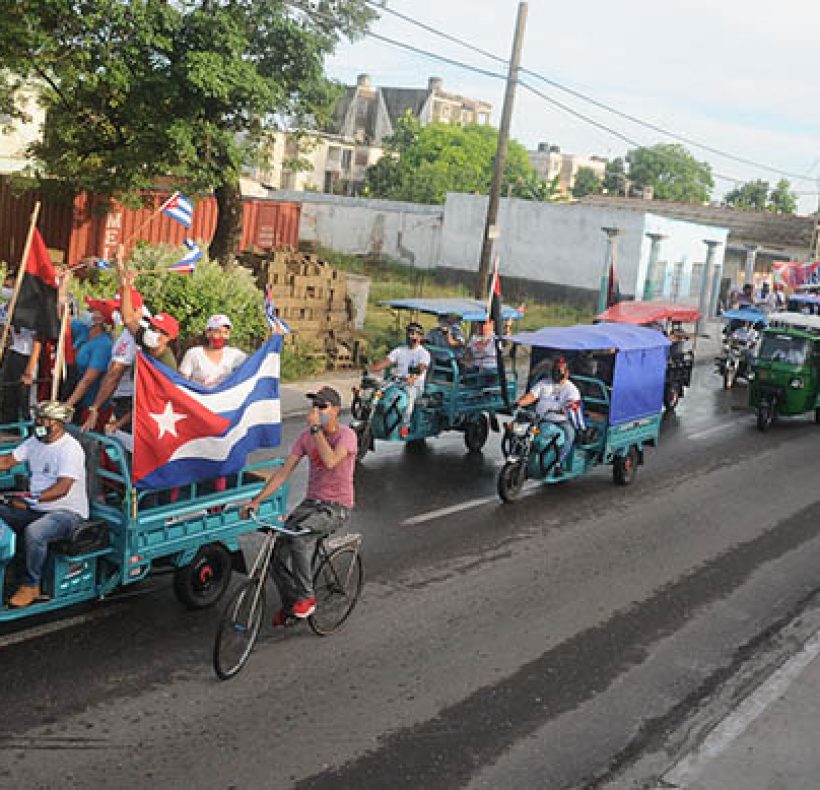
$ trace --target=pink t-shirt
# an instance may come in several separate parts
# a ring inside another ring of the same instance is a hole
[[[290,450],[290,454],[299,458],[308,456],[310,463],[306,498],[341,504],[350,509],[354,504],[354,496],[353,477],[356,463],[357,443],[356,433],[350,427],[340,424],[336,432],[329,434],[325,433],[325,438],[334,450],[340,443],[349,450],[347,456],[332,469],[325,468],[316,446],[316,438],[307,430],[302,432]]]

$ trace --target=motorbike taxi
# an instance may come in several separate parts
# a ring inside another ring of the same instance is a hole
[[[256,522],[241,517],[240,506],[252,499],[282,460],[276,459],[247,465],[236,475],[236,485],[218,493],[210,483],[193,483],[184,490],[138,490],[132,486],[129,454],[116,438],[90,432],[81,433],[71,426],[69,430],[80,442],[86,453],[89,518],[68,538],[50,542],[43,572],[41,598],[23,609],[0,605],[0,623],[60,610],[78,603],[102,598],[146,578],[153,571],[161,567],[174,573],[173,590],[180,601],[193,610],[214,605],[229,586],[232,570],[246,572],[239,536],[257,530]],[[0,588],[10,595],[22,558],[14,531],[0,518]],[[0,427],[0,453],[11,452],[28,434],[32,425],[21,423]],[[287,497],[287,485],[260,506],[260,516],[269,521],[284,520]],[[22,463],[0,476],[0,493],[26,489],[27,467]]]
[[[756,410],[758,429],[766,432],[775,419],[782,416],[796,416],[813,411],[816,423],[820,423],[820,316],[786,312],[780,312],[769,315],[770,325],[763,333],[758,355],[753,364],[749,394],[751,407]]]
[[[664,391],[664,406],[667,412],[673,412],[684,395],[686,387],[690,386],[694,364],[696,337],[694,323],[700,319],[698,308],[661,301],[628,301],[616,304],[597,316],[597,321],[631,324],[656,329],[663,332],[671,341]]]
[[[498,355],[498,366],[490,370],[476,368],[449,349],[425,344],[431,356],[431,365],[426,374],[424,393],[416,400],[409,431],[402,435],[402,418],[408,399],[404,380],[387,372],[382,380],[364,370],[359,387],[354,388],[351,406],[351,426],[358,435],[358,459],[362,460],[370,450],[375,449],[375,440],[411,443],[436,436],[445,431],[459,431],[463,433],[466,447],[471,452],[479,452],[486,442],[491,425],[497,431],[497,413],[510,413],[510,405],[517,397],[517,382],[515,372],[506,370],[502,355]],[[421,315],[438,316],[456,315],[464,322],[483,323],[488,319],[487,305],[476,299],[399,299],[381,302],[397,312],[397,325]],[[506,304],[502,309],[502,318],[505,322],[520,319],[523,314]]]
[[[723,331],[722,350],[720,356],[715,358],[715,372],[722,376],[724,389],[731,390],[738,378],[747,379],[759,343],[760,333],[768,324],[768,315],[757,308],[747,307],[722,311],[721,317],[725,323]]]
[[[523,332],[508,338],[514,343],[531,349],[528,391],[552,366],[552,361],[560,356],[568,363],[571,381],[580,391],[582,402],[581,428],[562,466],[559,462],[566,437],[561,427],[529,410],[519,410],[506,426],[502,446],[506,459],[498,477],[497,490],[504,503],[516,500],[527,478],[552,484],[578,477],[603,464],[612,465],[614,483],[627,486],[634,481],[638,465],[643,464],[645,448],[657,445],[664,409],[664,396],[670,340],[658,331],[629,324],[601,323],[568,327],[546,327],[535,332]]]

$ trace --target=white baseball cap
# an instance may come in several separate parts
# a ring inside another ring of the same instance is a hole
[[[232,328],[232,323],[228,316],[221,314],[215,314],[208,319],[206,325],[206,330],[214,330],[223,327]]]

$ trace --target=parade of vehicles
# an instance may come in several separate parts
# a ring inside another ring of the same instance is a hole
[[[769,327],[763,332],[759,349],[750,374],[749,405],[756,410],[758,429],[765,432],[778,417],[797,416],[814,412],[815,422],[820,423],[820,316],[786,312],[769,314]]]
[[[257,530],[256,522],[241,515],[240,508],[258,493],[268,475],[283,461],[276,459],[250,464],[236,474],[236,483],[227,490],[216,492],[209,483],[192,483],[180,491],[137,490],[132,485],[127,453],[116,438],[69,429],[85,449],[90,517],[71,537],[50,543],[42,580],[42,599],[24,608],[0,607],[0,623],[55,611],[83,602],[100,599],[146,578],[152,571],[166,569],[174,573],[174,590],[181,603],[196,610],[214,605],[229,586],[232,570],[246,571],[239,540],[242,535]],[[15,559],[16,534],[0,520],[0,589],[10,589],[9,578],[23,560],[19,550]],[[288,486],[284,486],[260,505],[260,516],[269,522],[284,521]],[[0,453],[10,452],[25,438],[31,425],[21,423],[1,428]],[[20,464],[0,476],[0,494],[27,489],[25,465]]]
[[[401,436],[402,417],[407,401],[404,380],[386,371],[383,379],[378,379],[365,370],[359,387],[354,389],[351,407],[351,426],[358,435],[358,459],[363,459],[369,450],[375,449],[375,440],[410,443],[437,436],[445,431],[463,431],[466,448],[472,452],[480,452],[487,440],[491,426],[497,427],[497,413],[510,414],[510,406],[517,396],[517,380],[514,372],[474,370],[450,349],[424,344],[431,355],[431,365],[426,374],[424,393],[416,401],[407,436]],[[398,299],[381,303],[398,312],[399,320],[415,320],[419,314],[440,317],[456,314],[463,322],[482,323],[488,319],[487,303],[466,299]],[[521,318],[521,313],[505,305],[502,309],[502,320],[509,321]]]
[[[694,325],[700,318],[698,308],[661,301],[624,301],[616,304],[597,316],[597,321],[631,324],[656,329],[666,335],[671,340],[664,391],[664,407],[669,412],[673,412],[684,395],[686,387],[690,386],[695,356],[696,334]]]
[[[766,313],[754,307],[743,307],[722,311],[721,317],[725,323],[723,333],[721,354],[715,358],[715,372],[722,376],[724,389],[731,390],[738,379],[747,379],[750,371],[761,331],[768,325],[768,317]],[[755,333],[745,338],[735,336],[736,329],[743,326],[751,326]]]
[[[664,411],[664,397],[670,341],[661,332],[630,324],[602,323],[567,327],[547,327],[534,332],[523,332],[508,338],[511,342],[531,349],[528,389],[551,370],[553,360],[563,356],[569,366],[571,380],[581,393],[586,429],[578,433],[562,469],[558,460],[565,440],[564,432],[554,423],[538,419],[532,410],[518,410],[506,427],[502,446],[506,459],[498,477],[497,490],[503,502],[511,502],[519,496],[527,479],[553,484],[576,478],[603,464],[612,465],[614,483],[627,486],[634,480],[638,465],[643,464],[645,448],[657,445]]]

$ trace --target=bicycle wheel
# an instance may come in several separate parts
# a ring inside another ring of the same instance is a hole
[[[315,572],[313,581],[316,599],[316,611],[307,619],[313,632],[321,636],[328,635],[338,630],[349,617],[359,598],[363,582],[363,568],[358,549],[348,545],[335,550],[324,558]]]
[[[232,595],[220,620],[214,645],[213,656],[213,664],[216,675],[223,681],[235,676],[244,666],[249,658],[259,633],[263,619],[265,605],[264,584],[261,579],[247,579]]]

